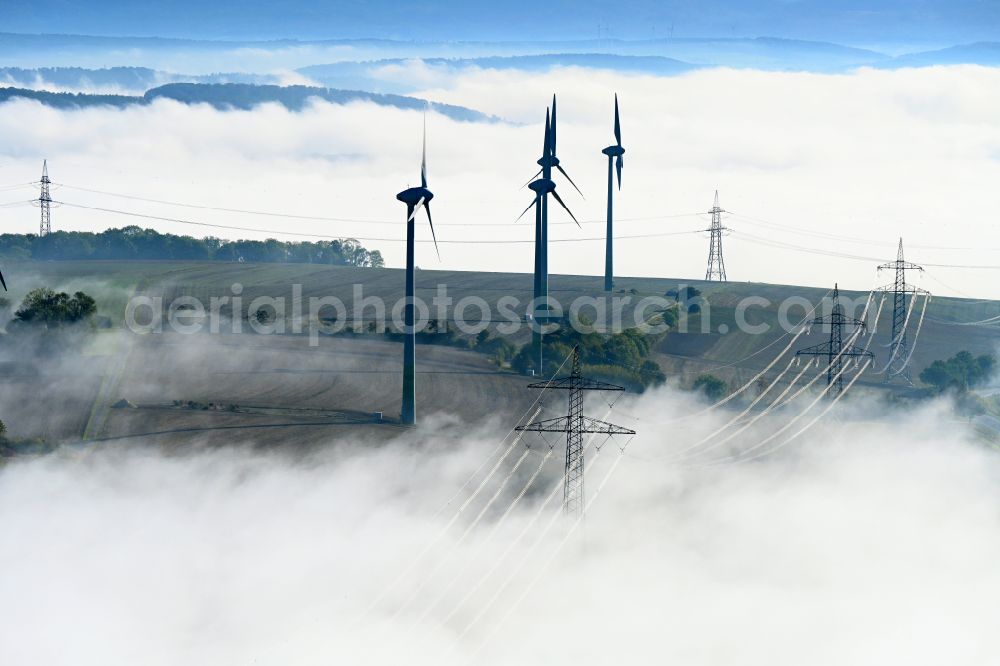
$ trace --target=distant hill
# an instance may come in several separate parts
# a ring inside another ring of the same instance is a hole
[[[0,59],[27,67],[36,63],[74,65],[122,62],[126,53],[129,64],[161,69],[163,62],[176,62],[174,58],[164,59],[164,55],[183,54],[189,61],[224,62],[227,69],[269,71],[345,61],[357,63],[400,58],[467,60],[496,57],[539,56],[544,58],[515,62],[488,62],[483,66],[528,68],[552,66],[545,59],[587,66],[673,72],[691,65],[712,65],[774,69],[840,70],[890,59],[886,54],[873,50],[846,46],[831,42],[769,37],[674,37],[652,31],[652,35],[637,39],[578,37],[570,39],[503,39],[491,41],[360,39],[241,41],[168,39],[132,37],[97,37],[74,35],[24,35],[0,33]],[[681,62],[613,60],[586,62],[565,62],[570,56],[655,56]]]
[[[68,109],[101,106],[107,106],[121,108],[142,103],[142,97],[118,95],[106,95],[43,91],[18,88],[0,88],[0,103],[20,98],[36,100],[54,108]]]
[[[486,69],[540,72],[559,67],[577,67],[666,76],[681,74],[697,69],[696,65],[661,56],[622,55],[599,53],[553,53],[534,55],[496,56],[469,58],[422,58],[421,62],[434,68],[458,70],[472,67]],[[297,69],[298,73],[324,85],[339,86],[362,86],[381,90],[386,83],[378,79],[377,71],[382,68],[404,66],[413,59],[395,58],[360,62],[349,61],[309,66]],[[405,83],[395,82],[393,89],[405,88]]]
[[[286,80],[278,73],[295,70],[327,86],[344,89],[407,94],[416,87],[402,78],[391,82],[372,74],[375,69],[418,59],[434,67],[542,71],[563,65],[669,76],[697,68],[717,66],[783,71],[844,72],[863,66],[889,68],[967,63],[995,66],[1000,62],[998,42],[986,41],[908,53],[894,57],[882,52],[830,42],[770,37],[742,38],[704,37],[692,38],[652,37],[640,39],[586,38],[554,40],[430,41],[367,39],[236,41],[66,35],[21,35],[0,32],[0,61],[22,67],[0,67],[0,84],[36,89],[45,80],[53,87],[75,92],[139,92],[169,83],[240,83],[274,85]],[[218,71],[174,72],[167,64],[186,62],[195,67],[208,65]],[[73,66],[34,68],[34,63],[65,64]],[[129,62],[129,67],[105,67],[106,63]]]
[[[176,83],[158,87],[146,92],[142,98],[148,102],[158,98],[167,98],[188,103],[208,103],[218,108],[249,109],[265,102],[278,102],[292,110],[298,111],[305,107],[310,99],[318,98],[332,103],[343,104],[358,101],[367,101],[386,106],[416,110],[431,109],[456,120],[467,121],[496,121],[496,118],[465,107],[438,103],[407,96],[304,86],[285,86],[237,84],[200,84]]]
[[[0,67],[0,83],[16,87],[39,89],[55,88],[69,92],[95,92],[110,91],[126,93],[141,93],[158,86],[174,82],[275,84],[279,81],[277,76],[240,73],[221,73],[206,75],[189,75],[172,73],[145,67],[121,67],[99,68],[63,67],[24,68],[16,67]]]
[[[166,98],[189,104],[205,103],[219,109],[234,109],[247,110],[264,103],[279,103],[293,111],[300,111],[314,98],[338,104],[362,101],[404,109],[421,110],[427,108],[459,121],[497,121],[495,117],[464,107],[433,102],[413,97],[348,90],[302,86],[286,86],[243,84],[232,83],[222,84],[173,83],[153,88],[141,96],[52,92],[17,88],[0,88],[0,102],[18,98],[33,99],[57,108],[77,108],[99,106],[125,107],[148,104],[157,99]]]
[[[912,53],[896,57],[881,66],[894,68],[905,67],[919,67],[939,65],[973,64],[987,66],[1000,66],[1000,42],[982,42],[970,44],[959,45],[932,51]]]
[[[54,67],[36,68],[0,67],[0,83],[18,87],[33,88],[43,84],[65,88],[83,88],[114,87],[135,90],[146,90],[162,83],[161,73],[149,68],[139,67],[115,67],[100,69],[88,69],[77,67]]]
[[[859,67],[894,68],[960,64],[1000,66],[1000,42],[980,42],[910,53],[894,57],[876,51],[827,42],[776,38],[715,38],[580,39],[549,41],[411,41],[372,39],[236,41],[61,35],[19,35],[0,32],[0,62],[23,65],[0,67],[0,86],[35,90],[143,97],[143,93],[241,108],[246,104],[277,101],[291,108],[302,108],[304,97],[318,97],[337,103],[367,98],[380,103],[413,109],[413,100],[391,97],[376,99],[371,95],[411,96],[425,84],[418,78],[407,76],[406,65],[415,59],[444,72],[474,68],[538,72],[560,67],[577,67],[664,76],[678,75],[707,67],[751,68],[769,71],[849,72]],[[167,84],[243,84],[270,88],[211,90],[159,89]],[[468,109],[439,106],[441,113],[465,120],[480,120],[486,117]],[[80,106],[90,103],[87,99],[50,98],[51,104]],[[298,81],[300,76],[324,86],[307,89],[280,84]],[[180,61],[202,70],[194,74],[168,69]],[[74,64],[61,67],[32,67],[38,62]],[[102,66],[124,60],[132,66]]]

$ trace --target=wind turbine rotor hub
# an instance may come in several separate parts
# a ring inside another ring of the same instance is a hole
[[[412,206],[416,206],[422,199],[426,203],[433,199],[434,195],[427,188],[421,187],[415,187],[402,191],[396,195],[397,200]]]
[[[545,178],[540,178],[529,183],[528,188],[540,195],[547,194],[555,190],[556,185],[553,180]]]

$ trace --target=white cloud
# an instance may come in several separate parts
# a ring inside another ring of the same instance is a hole
[[[579,217],[599,221],[604,216],[606,163],[599,150],[611,141],[611,95],[620,93],[626,154],[623,190],[615,206],[622,219],[707,210],[718,187],[724,208],[820,234],[831,233],[866,239],[871,245],[792,234],[733,216],[725,250],[730,279],[868,288],[875,278],[871,262],[796,253],[740,239],[753,236],[840,252],[890,258],[899,235],[912,247],[908,258],[925,263],[995,265],[1000,239],[990,216],[1000,203],[995,185],[1000,172],[1000,130],[991,111],[1000,107],[1000,70],[972,66],[891,71],[862,70],[847,76],[712,69],[670,79],[563,68],[544,75],[471,69],[417,94],[494,113],[518,124],[459,124],[433,114],[428,120],[430,177],[441,240],[531,238],[530,223],[511,222],[531,199],[522,187],[539,155],[544,108],[554,90],[559,93],[559,151],[563,164],[588,196],[584,202],[562,181],[560,191]],[[348,218],[395,220],[403,215],[393,194],[417,180],[419,163],[420,114],[362,104],[343,106],[319,104],[300,114],[269,105],[252,112],[222,112],[163,101],[146,108],[67,112],[19,101],[0,107],[0,185],[36,178],[41,159],[48,156],[54,180],[85,187],[202,204]],[[693,235],[619,242],[617,264],[621,274],[697,277],[703,273],[708,241]],[[402,229],[388,225],[291,221],[169,208],[60,190],[56,198],[221,223],[378,238],[400,236]],[[530,244],[506,246],[443,245],[443,268],[531,271]],[[603,246],[598,242],[555,244],[550,255],[552,272],[602,273]],[[927,272],[960,292],[985,297],[994,272],[933,268]],[[706,226],[702,218],[680,218],[619,223],[620,235],[692,230]],[[135,220],[64,208],[55,212],[56,227],[98,229]],[[31,209],[0,209],[5,230],[28,231],[36,227]],[[598,237],[604,233],[599,222],[580,231],[565,223],[554,227],[553,238]],[[402,262],[400,243],[374,243],[394,266]],[[480,229],[445,226],[465,222],[511,224]],[[160,228],[193,234],[203,230],[163,223]],[[429,251],[421,248],[420,265],[437,266]],[[32,195],[27,191],[4,192],[5,202]],[[964,251],[923,248],[919,245],[975,247]],[[929,280],[925,285],[938,293],[957,293]],[[552,221],[569,221],[558,211]]]
[[[536,511],[547,489],[558,485],[560,447],[542,484],[492,542],[483,542],[494,513],[463,545],[456,538],[493,488],[491,484],[453,531],[414,566],[409,565],[452,514],[432,515],[488,454],[497,439],[485,430],[469,436],[467,425],[436,421],[411,439],[382,447],[352,447],[344,438],[324,454],[297,461],[282,455],[219,450],[166,455],[138,449],[91,451],[16,462],[0,471],[0,618],[6,628],[0,659],[10,664],[343,663],[526,663],[583,664],[681,662],[695,666],[722,664],[988,664],[999,649],[992,601],[1000,594],[997,456],[966,442],[941,406],[875,418],[849,410],[770,460],[700,471],[661,461],[722,419],[677,420],[692,409],[685,398],[666,389],[624,406],[615,419],[638,416],[640,433],[589,514],[584,532],[574,537],[519,606],[515,604],[561,539],[561,526],[533,553],[525,540],[450,621],[442,622]],[[471,631],[460,636],[525,554],[530,562]],[[618,450],[610,443],[587,476],[591,497]],[[745,447],[776,426],[770,424],[739,442]]]

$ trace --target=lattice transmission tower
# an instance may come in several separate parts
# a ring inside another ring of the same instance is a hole
[[[722,247],[722,241],[723,233],[728,229],[722,225],[722,215],[725,211],[720,207],[718,191],[716,190],[713,208],[708,212],[713,216],[710,229],[710,247],[705,280],[725,282],[727,279]]]
[[[547,389],[565,389],[569,391],[567,416],[543,420],[516,427],[516,431],[557,432],[566,433],[566,448],[563,509],[566,514],[581,515],[585,507],[584,484],[584,466],[583,435],[589,433],[612,435],[634,435],[635,431],[583,415],[584,391],[592,390],[613,391],[625,391],[624,387],[586,378],[581,375],[580,351],[578,345],[572,352],[572,370],[570,375],[545,382],[530,384],[528,388]]]
[[[830,388],[826,397],[834,399],[843,392],[843,372],[847,361],[853,360],[856,365],[862,357],[874,361],[874,354],[856,345],[844,346],[844,328],[865,330],[866,325],[864,321],[847,316],[840,302],[839,293],[839,286],[835,285],[831,315],[818,317],[811,324],[821,326],[829,326],[829,340],[821,344],[805,348],[796,352],[796,356],[827,357],[827,384]]]
[[[50,181],[47,168],[47,160],[43,160],[43,169],[40,184],[40,195],[38,199],[41,213],[39,236],[43,236],[51,232],[51,210]]]
[[[892,326],[889,351],[889,361],[885,370],[884,382],[888,383],[897,375],[902,377],[907,383],[912,385],[912,380],[906,367],[909,359],[909,343],[906,332],[908,313],[907,299],[914,298],[919,294],[927,294],[928,291],[906,284],[906,270],[924,271],[921,266],[904,260],[903,241],[900,237],[896,260],[878,266],[878,271],[893,270],[895,276],[893,284],[879,288],[879,291],[891,294],[893,303],[892,318]]]

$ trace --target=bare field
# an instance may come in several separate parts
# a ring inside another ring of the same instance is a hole
[[[128,441],[141,436],[167,443],[196,440],[216,444],[249,441],[272,445],[329,441],[342,433],[381,440],[399,433],[402,346],[381,336],[320,336],[317,348],[304,335],[210,334],[183,335],[172,333],[137,335],[121,329],[125,301],[135,293],[170,299],[184,295],[204,300],[233,295],[233,284],[240,284],[245,305],[258,295],[291,298],[294,284],[300,285],[303,304],[312,296],[335,296],[350,304],[358,284],[365,294],[393,302],[402,296],[403,271],[293,264],[247,264],[208,262],[28,262],[11,265],[12,302],[36,286],[92,292],[113,328],[103,332],[79,362],[44,359],[27,371],[16,351],[7,350],[8,370],[0,379],[0,406],[12,435],[60,440],[76,439]],[[701,373],[712,372],[731,382],[746,382],[792,340],[778,325],[778,304],[792,296],[815,304],[827,289],[734,282],[722,284],[671,278],[618,278],[617,284],[627,322],[635,305],[645,296],[661,296],[683,284],[703,290],[710,311],[681,318],[686,332],[672,331],[657,346],[654,358],[670,378],[685,384]],[[487,355],[451,347],[418,345],[418,410],[422,419],[436,413],[474,424],[494,416],[501,423],[512,423],[535,397],[526,378],[498,370]],[[1000,314],[1000,301],[936,298],[930,305],[910,364],[914,377],[931,362],[965,349],[975,354],[996,352],[1000,336],[998,325],[961,325]],[[530,299],[531,275],[421,270],[417,276],[417,295],[430,300],[442,284],[454,300],[477,295],[493,306],[501,296],[513,296],[526,304]],[[552,275],[552,295],[565,303],[575,298],[603,296],[600,277]],[[752,335],[739,330],[737,307],[746,296],[764,297],[770,303],[749,309],[747,322],[771,326],[767,333]],[[891,322],[889,306],[883,310],[872,345],[877,365],[886,363]],[[817,327],[794,343],[795,350],[825,341],[826,332]],[[789,311],[790,321],[800,321],[806,310],[800,306]],[[920,307],[908,326],[913,341]],[[870,376],[859,383],[880,386],[880,377]],[[862,300],[866,294],[844,290],[843,296]],[[511,338],[520,345],[528,338],[524,330]],[[122,398],[136,407],[112,408]],[[774,377],[785,364],[784,360],[768,374]]]
[[[167,441],[191,438],[192,434],[212,444],[243,440],[266,444],[280,444],[292,437],[299,442],[330,440],[350,425],[351,435],[380,439],[393,436],[400,430],[396,422],[400,407],[402,345],[389,341],[324,337],[319,347],[310,347],[306,336],[210,335],[188,336],[168,333],[140,336],[132,348],[114,399],[126,398],[137,407],[110,409],[107,421],[95,438],[103,439],[151,435]],[[442,414],[469,423],[525,408],[534,397],[525,388],[526,378],[498,371],[483,354],[435,346],[419,346],[418,351],[418,408],[422,417]]]

